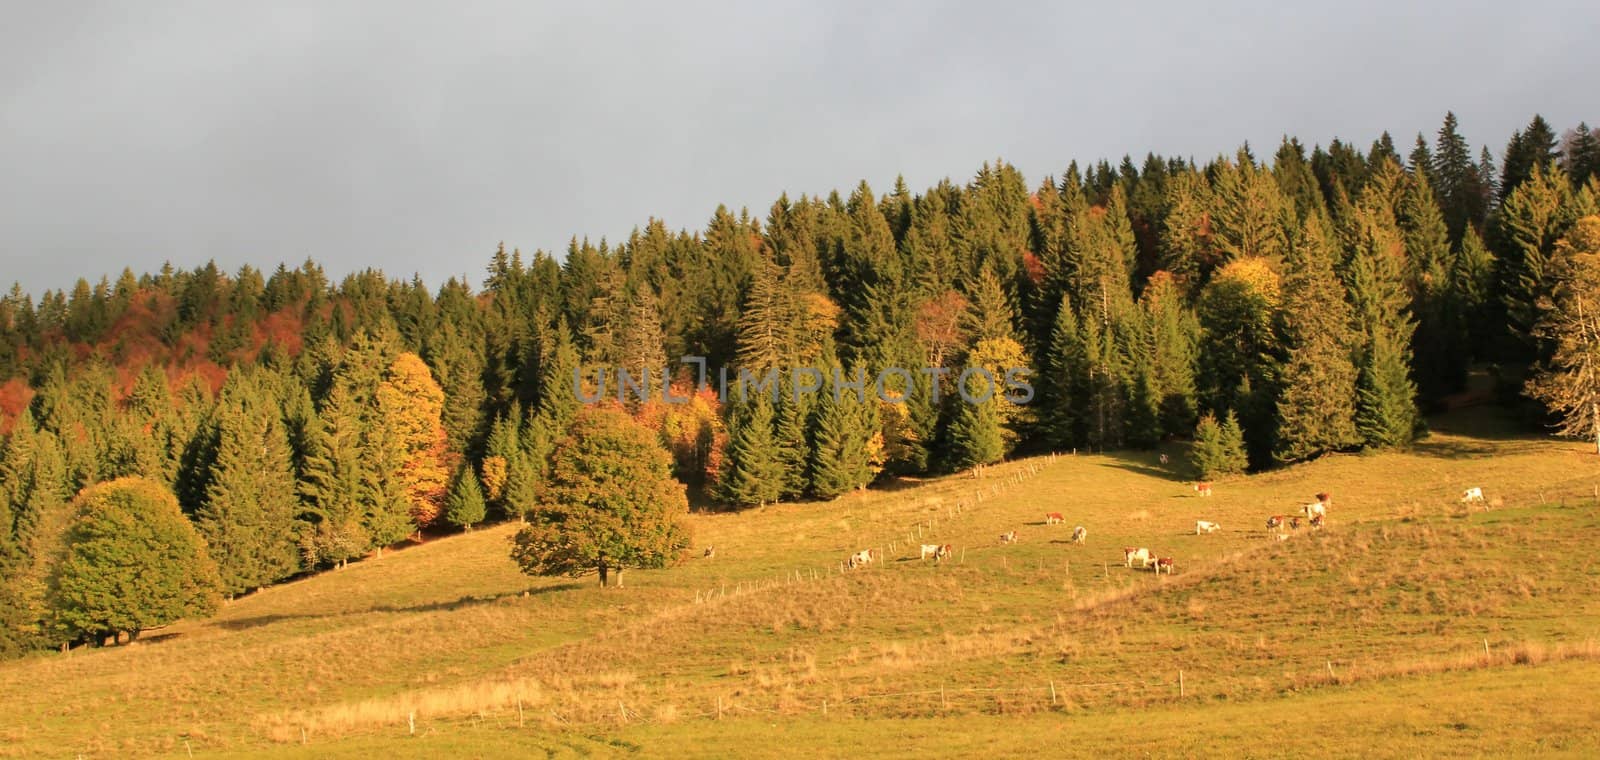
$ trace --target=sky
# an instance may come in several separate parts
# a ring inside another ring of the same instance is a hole
[[[572,235],[619,240],[653,216],[676,228],[700,229],[720,202],[762,216],[779,193],[822,193],[866,180],[881,193],[901,174],[915,191],[948,177],[964,182],[987,160],[1005,158],[1035,182],[1069,163],[1155,152],[1204,159],[1249,143],[1266,156],[1287,133],[1310,145],[1338,137],[1364,146],[1387,128],[1405,153],[1420,130],[1431,137],[1448,109],[1457,112],[1466,139],[1499,155],[1512,131],[1540,112],[1559,130],[1600,121],[1595,75],[1600,71],[1600,2],[1421,4],[1395,1],[1324,4],[1146,1],[1073,8],[1061,3],[805,3],[271,2],[0,2],[0,289],[15,281],[33,293],[86,279],[215,261],[230,273],[247,263],[264,270],[314,257],[335,277],[369,267],[436,285],[453,274],[479,285],[495,246],[562,251]]]

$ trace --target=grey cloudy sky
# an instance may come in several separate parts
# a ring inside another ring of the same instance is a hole
[[[34,292],[122,270],[151,271],[167,260],[187,269],[212,258],[229,270],[316,258],[335,275],[373,265],[397,277],[419,272],[432,286],[457,273],[477,284],[495,244],[561,250],[572,233],[618,239],[652,215],[675,227],[700,228],[720,201],[761,214],[780,191],[822,192],[866,179],[882,191],[901,173],[918,190],[946,175],[965,180],[985,160],[1003,155],[1035,180],[1078,160],[1157,152],[1205,158],[1248,141],[1266,151],[1286,132],[1316,144],[1337,136],[1365,144],[1387,127],[1406,150],[1417,130],[1433,133],[1447,108],[1456,110],[1468,139],[1499,154],[1509,134],[1538,111],[1560,129],[1598,118],[1600,3],[1576,2],[1412,4],[1392,1],[1323,4],[1143,2],[1092,5],[814,2],[784,4],[213,2],[42,3],[0,2],[0,284],[16,280]]]

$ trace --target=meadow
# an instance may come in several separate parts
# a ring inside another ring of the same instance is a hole
[[[627,572],[625,588],[599,589],[593,578],[526,578],[507,559],[508,525],[438,539],[234,600],[212,619],[181,622],[120,647],[41,655],[0,665],[0,756],[529,756],[841,756],[858,750],[885,757],[1000,753],[1297,756],[1312,754],[1600,754],[1600,706],[1588,694],[1600,674],[1600,566],[1590,549],[1600,534],[1600,462],[1584,445],[1519,434],[1483,407],[1432,420],[1433,433],[1409,451],[1340,456],[1216,483],[1213,497],[1196,496],[1182,468],[1180,447],[1135,454],[1056,453],[991,466],[981,475],[904,482],[823,502],[692,516],[697,546],[717,549],[664,570]],[[1333,493],[1327,529],[1273,541],[1265,517],[1292,512],[1322,490]],[[1122,546],[1144,546],[1177,562],[1172,576],[1123,567]],[[952,543],[954,556],[944,563],[917,560],[919,543]],[[882,560],[848,572],[839,563],[865,547],[883,551]],[[1480,486],[1490,503],[1466,509],[1458,496]],[[1219,533],[1195,536],[1195,519],[1220,522]],[[1068,541],[1075,524],[1088,528],[1086,545]],[[1045,512],[1063,512],[1065,525],[1044,525]],[[1011,529],[1021,541],[1002,547],[997,536]]]

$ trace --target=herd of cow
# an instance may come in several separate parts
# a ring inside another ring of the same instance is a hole
[[[1287,540],[1291,534],[1305,526],[1314,531],[1324,528],[1328,510],[1331,506],[1331,493],[1324,492],[1316,494],[1316,501],[1302,506],[1297,514],[1268,516],[1265,524],[1270,536],[1279,541]],[[1171,557],[1158,556],[1145,547],[1123,547],[1125,567],[1153,570],[1157,574],[1174,572],[1175,560]],[[953,546],[946,544],[921,544],[918,561],[925,561],[931,556],[936,564],[952,557]],[[854,569],[873,562],[873,550],[865,549],[851,555],[845,563],[849,568]],[[1217,533],[1222,528],[1217,522],[1197,519],[1194,526],[1195,536]],[[1486,502],[1481,487],[1471,487],[1462,492],[1461,502],[1469,504]],[[1082,525],[1077,525],[1070,536],[1073,544],[1083,545],[1087,539],[1087,529]],[[1210,497],[1214,491],[1210,482],[1199,482],[1194,485],[1195,492],[1202,497]],[[1044,524],[1049,525],[1065,524],[1064,516],[1057,511],[1045,514]],[[999,535],[999,542],[1003,545],[1016,543],[1018,539],[1017,531],[1011,530]]]

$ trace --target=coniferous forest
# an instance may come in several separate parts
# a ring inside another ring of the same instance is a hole
[[[1600,290],[1600,137],[1583,124],[1562,131],[1536,116],[1497,152],[1467,143],[1450,114],[1433,136],[1308,146],[1288,137],[1267,154],[1254,145],[1204,161],[1156,155],[1066,166],[1058,176],[1029,179],[1003,160],[983,165],[971,179],[924,188],[855,186],[818,196],[781,196],[763,211],[717,208],[697,232],[650,219],[622,241],[573,239],[563,252],[493,251],[482,282],[425,283],[369,269],[333,282],[316,263],[226,272],[213,265],[79,281],[69,292],[28,293],[14,285],[0,304],[0,654],[60,646],[149,628],[298,574],[331,568],[434,533],[523,517],[551,494],[583,489],[582,473],[551,466],[558,450],[603,461],[604,448],[570,446],[569,431],[591,429],[631,451],[655,441],[638,470],[668,469],[704,510],[837,497],[889,477],[948,473],[1031,451],[1136,449],[1193,440],[1186,473],[1199,479],[1272,468],[1332,453],[1405,446],[1427,433],[1426,414],[1465,403],[1501,403],[1531,427],[1595,438],[1600,382],[1570,372],[1600,353],[1576,294]],[[676,367],[670,391],[609,406],[632,423],[588,421],[571,379],[608,368],[654,373]],[[855,393],[794,395],[789,367],[876,373],[890,366],[914,370],[887,383],[895,404]],[[952,384],[967,367],[1031,369],[1032,401],[963,402]],[[737,402],[701,386],[683,356],[705,357],[707,372],[778,369],[784,393]],[[140,599],[135,610],[104,611],[109,596]],[[649,551],[658,563],[686,540],[680,536]],[[178,549],[162,558],[128,556],[154,544]]]

